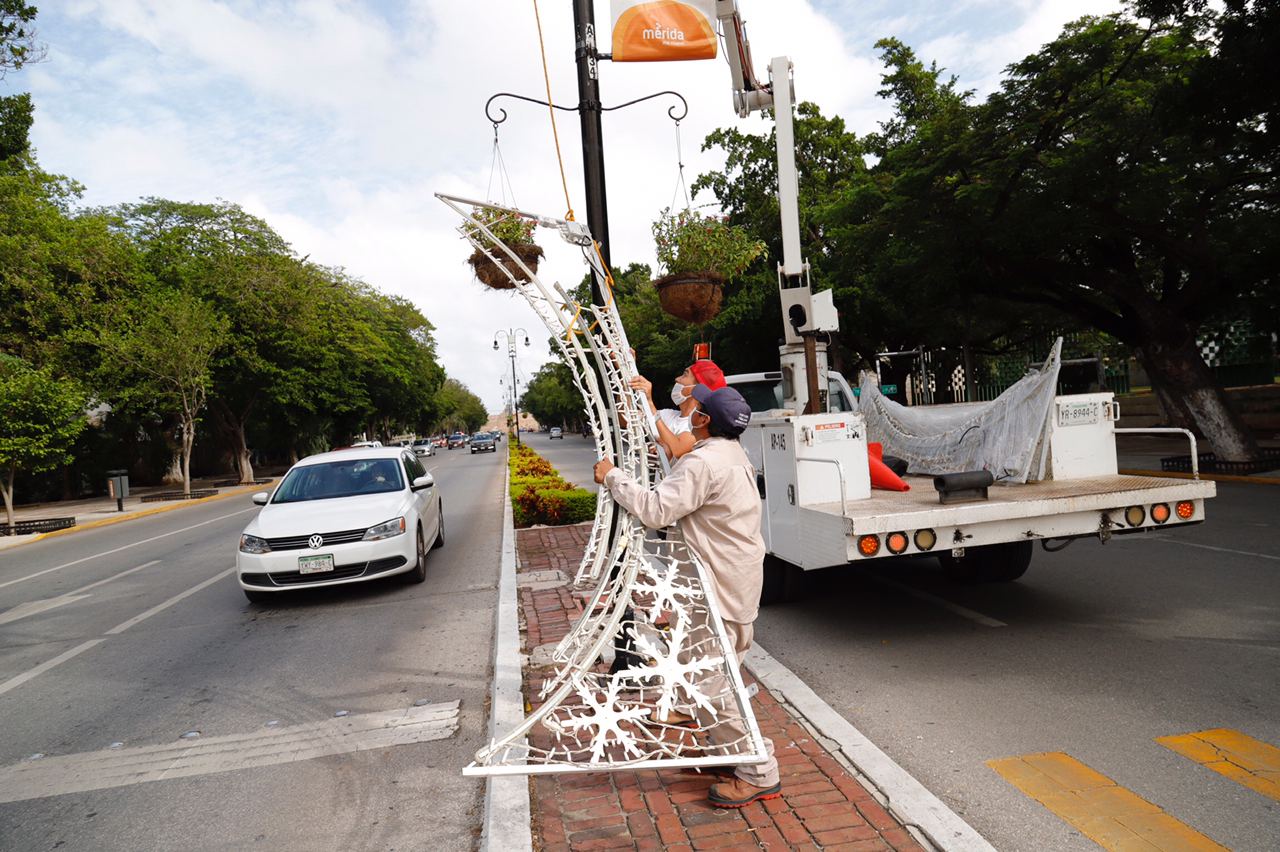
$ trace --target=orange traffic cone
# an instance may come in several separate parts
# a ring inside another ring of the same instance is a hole
[[[872,487],[887,490],[905,492],[910,490],[910,486],[901,479],[887,466],[881,461],[883,454],[882,444],[878,442],[870,442],[868,446],[868,458],[871,483]]]

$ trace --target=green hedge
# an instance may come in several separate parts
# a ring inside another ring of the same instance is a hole
[[[509,464],[511,472],[510,488],[515,526],[521,528],[537,525],[565,525],[579,523],[594,519],[597,500],[596,494],[566,481],[546,460],[527,447],[512,446]]]

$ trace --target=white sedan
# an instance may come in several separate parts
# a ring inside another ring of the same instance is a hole
[[[442,503],[433,477],[409,449],[397,448],[346,449],[309,457],[293,466],[273,493],[254,494],[253,501],[264,508],[246,527],[240,539],[236,563],[239,582],[248,600],[266,603],[274,592],[357,582],[399,574],[412,583],[425,581],[427,549],[444,545]]]

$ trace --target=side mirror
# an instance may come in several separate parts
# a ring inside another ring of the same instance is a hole
[[[415,479],[412,484],[411,489],[415,491],[430,488],[434,486],[434,478],[432,474],[428,473]]]
[[[252,495],[252,501],[255,505],[264,506],[269,502],[270,494],[269,492],[259,492]]]

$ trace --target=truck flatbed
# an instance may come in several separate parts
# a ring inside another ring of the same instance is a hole
[[[1213,481],[1125,475],[1109,475],[1088,478],[990,487],[988,499],[941,505],[930,476],[904,476],[912,490],[905,492],[874,490],[867,499],[796,506],[799,538],[807,543],[797,564],[809,569],[882,556],[917,554],[1012,541],[1097,536],[1102,538],[1157,528],[1172,528],[1204,520],[1203,501],[1217,494]],[[904,533],[908,542],[906,550],[889,551],[887,536],[896,532]],[[883,544],[873,554],[860,550],[857,543],[863,536],[876,536]],[[915,534],[923,529],[933,533],[934,546],[922,549]],[[1151,507],[1163,504],[1169,511],[1163,524],[1154,520]],[[1131,506],[1141,509],[1141,520],[1134,525],[1126,515]],[[829,546],[841,532],[844,546],[839,553]],[[1181,514],[1176,507],[1185,503]]]

